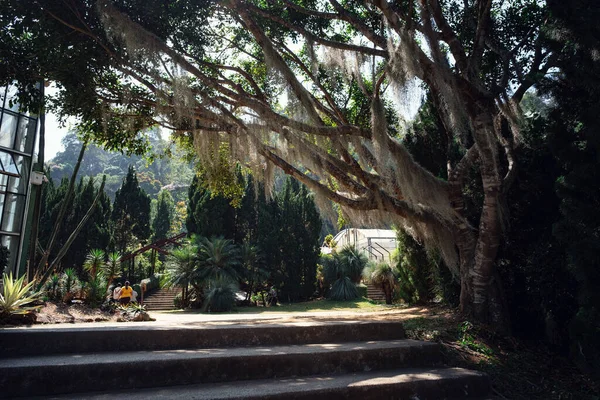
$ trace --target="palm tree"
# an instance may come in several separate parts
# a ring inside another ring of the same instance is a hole
[[[84,264],[84,268],[89,274],[92,279],[95,279],[104,266],[104,262],[105,252],[100,249],[91,249],[87,255]]]
[[[121,256],[121,252],[112,252],[108,254],[108,260],[105,265],[104,270],[104,274],[108,282],[107,283],[109,287],[113,280],[119,277],[120,268],[121,260],[120,262]]]
[[[394,288],[397,286],[397,280],[398,272],[395,267],[393,267],[386,263],[377,263],[370,271],[370,282],[377,286],[380,286],[385,295],[386,300],[386,304],[392,304],[392,300]]]
[[[188,304],[189,298],[189,287],[197,278],[197,270],[198,264],[197,251],[198,251],[196,246],[189,244],[173,250],[170,255],[167,264],[167,286],[177,286],[182,288],[182,303],[184,306]]]
[[[199,264],[198,277],[200,281],[206,282],[216,279],[225,279],[234,282],[238,282],[242,275],[242,261],[239,250],[233,241],[222,237],[214,237],[210,239],[204,238],[200,239],[200,244],[198,250]]]

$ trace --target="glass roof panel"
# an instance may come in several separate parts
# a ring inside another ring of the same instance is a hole
[[[0,151],[0,174],[10,175],[11,176],[20,177],[20,174],[14,159],[12,155],[3,151]]]

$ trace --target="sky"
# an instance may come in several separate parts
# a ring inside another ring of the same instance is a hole
[[[56,115],[50,113],[46,115],[46,129],[45,152],[45,161],[52,159],[56,154],[58,152],[63,150],[62,141],[68,130],[68,127],[60,128]]]

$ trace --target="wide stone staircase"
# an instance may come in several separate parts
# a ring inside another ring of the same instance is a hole
[[[463,369],[445,367],[439,344],[405,339],[404,330],[399,322],[345,321],[334,322],[282,322],[264,321],[255,324],[156,326],[150,324],[97,327],[13,329],[0,330],[0,398],[32,397],[70,399],[279,399],[283,400],[298,399],[408,399],[412,400],[455,399],[484,399],[490,392],[489,378],[480,373]]]
[[[178,288],[162,288],[152,292],[148,295],[144,297],[144,301],[143,302],[147,310],[155,310],[153,311],[162,310],[170,310],[175,309],[174,302],[175,297],[182,291]]]
[[[368,299],[380,302],[384,302],[385,304],[385,295],[381,288],[369,283],[367,286],[367,297]]]

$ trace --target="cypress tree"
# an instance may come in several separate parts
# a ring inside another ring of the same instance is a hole
[[[131,235],[134,235],[138,240],[143,241],[149,238],[151,233],[150,224],[150,208],[151,200],[144,190],[140,188],[136,173],[132,165],[130,166],[127,174],[120,188],[116,193],[111,218],[115,228],[115,235],[117,239],[116,247],[122,252],[126,251],[127,243],[132,240]],[[125,231],[130,229],[130,233]]]
[[[167,238],[170,234],[174,211],[175,205],[172,197],[169,191],[163,189],[158,196],[157,208],[155,217],[152,223],[153,236],[153,240],[157,240]]]
[[[199,174],[194,177],[188,193],[189,198],[186,225],[188,232],[209,238],[215,236],[221,236],[227,239],[234,239],[235,235],[235,208],[230,204],[228,199],[218,194],[214,195],[211,192],[204,184],[203,176]]]

